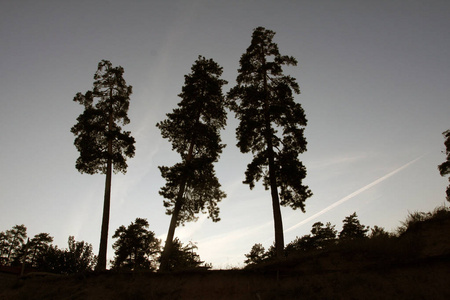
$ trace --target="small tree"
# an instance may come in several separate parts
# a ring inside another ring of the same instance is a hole
[[[196,268],[200,266],[204,263],[200,258],[200,256],[195,252],[198,248],[193,242],[189,242],[185,247],[177,237],[173,242],[172,254],[170,257],[168,266],[168,271],[174,271],[190,269]],[[212,266],[209,264],[205,264],[206,269]]]
[[[143,269],[148,269],[152,270],[156,269],[157,256],[160,252],[160,240],[155,237],[155,233],[148,230],[149,224],[146,219],[136,218],[135,222],[130,224],[128,227],[120,226],[112,237],[117,239],[112,246],[115,251],[115,257],[112,263],[114,268],[124,268],[132,270]]]
[[[267,257],[267,253],[266,255],[265,248],[260,243],[256,243],[258,244],[253,245],[249,253],[244,255],[247,259],[243,262],[247,265],[253,265],[258,264],[265,260]]]
[[[375,225],[374,227],[370,229],[371,231],[369,235],[369,238],[374,239],[389,238],[393,236],[382,227]]]
[[[93,253],[92,245],[86,242],[82,241],[76,241],[74,237],[70,236],[68,240],[68,251],[66,251],[68,264],[68,273],[76,273],[91,270],[94,266],[96,262],[96,258]]]
[[[25,243],[22,248],[20,257],[26,253],[25,262],[33,267],[37,267],[37,257],[46,253],[48,249],[53,241],[53,237],[52,237],[47,233],[40,233],[35,235],[32,239],[30,239],[27,245]]]
[[[334,225],[329,222],[328,221],[325,225],[321,222],[317,222],[312,225],[311,234],[305,235],[299,238],[298,237],[293,241],[286,245],[285,251],[287,256],[293,253],[298,252],[305,252],[313,250],[319,250],[324,249],[334,242],[336,239],[337,232]]]
[[[21,255],[21,251],[24,246],[26,242],[27,234],[27,228],[23,225],[16,225],[12,227],[12,229],[0,233],[0,250],[1,264],[7,265],[11,265],[14,261],[18,261]]]
[[[283,56],[279,53],[277,44],[272,41],[275,33],[260,26],[254,30],[251,43],[246,52],[241,56],[239,74],[236,79],[237,85],[230,90],[228,96],[230,108],[234,111],[240,123],[236,131],[238,141],[237,145],[243,153],[253,152],[253,160],[247,167],[244,183],[253,188],[256,181],[263,179],[264,186],[271,191],[273,213],[274,217],[275,243],[277,258],[283,257],[284,239],[280,204],[295,209],[299,208],[304,212],[304,201],[313,194],[302,182],[306,175],[306,169],[298,158],[299,154],[306,151],[306,142],[303,132],[307,122],[304,111],[300,104],[294,101],[293,94],[300,93],[299,86],[294,78],[283,74],[282,66],[297,65],[295,57]]]
[[[343,227],[340,233],[339,234],[339,238],[342,240],[350,240],[367,237],[367,232],[369,231],[369,227],[367,225],[367,227],[361,224],[357,217],[357,215],[355,211],[353,214],[347,217],[343,220]]]
[[[98,65],[98,69],[94,76],[94,86],[92,90],[85,93],[77,93],[74,100],[84,106],[84,111],[77,119],[78,123],[72,127],[71,132],[76,136],[75,145],[81,155],[76,162],[76,168],[82,173],[93,174],[97,173],[106,174],[105,193],[100,243],[97,270],[106,270],[107,246],[110,208],[111,187],[112,171],[125,173],[127,168],[126,159],[133,157],[135,152],[134,139],[128,131],[122,131],[121,124],[126,126],[130,121],[127,114],[132,87],[127,85],[123,77],[124,69],[120,67],[113,67],[110,61],[102,60]]]
[[[335,226],[328,222],[327,222],[325,226],[322,222],[317,222],[313,224],[311,231],[311,237],[314,249],[323,249],[336,240],[337,230],[336,232]]]
[[[200,212],[207,212],[210,218],[215,222],[220,220],[218,204],[226,195],[220,189],[220,185],[214,171],[213,163],[217,161],[224,145],[221,144],[220,131],[226,125],[226,114],[224,106],[225,102],[222,93],[222,87],[227,81],[220,79],[222,68],[211,59],[208,60],[200,56],[191,68],[192,72],[185,76],[185,83],[179,95],[182,99],[177,108],[167,115],[167,119],[157,124],[163,137],[168,139],[172,144],[172,148],[181,155],[182,162],[178,163],[171,167],[163,166],[159,168],[163,177],[166,181],[165,186],[161,188],[160,194],[165,198],[164,205],[167,209],[167,214],[172,216],[161,260],[160,270],[165,271],[169,270],[169,260],[171,255],[175,229],[179,225],[187,221],[196,220],[196,214]]]
[[[83,272],[92,270],[97,261],[92,249],[92,245],[83,241],[76,241],[73,236],[69,236],[68,241],[68,249],[60,249],[56,246],[50,245],[46,251],[41,252],[36,256],[35,265],[39,270],[49,272],[60,274],[70,274]]]
[[[315,249],[314,240],[309,233],[308,235],[304,235],[301,237],[297,237],[291,242],[287,244],[285,248],[285,252],[286,256],[288,256],[294,253],[299,252],[305,252],[310,251]]]
[[[60,249],[56,246],[50,245],[45,252],[40,252],[36,257],[36,268],[41,271],[45,272],[49,272],[59,274],[68,274],[66,264],[67,266],[66,259],[66,252],[64,249]]]
[[[446,156],[446,161],[439,165],[438,168],[441,176],[445,176],[450,174],[450,129],[442,133],[446,139],[444,143],[446,147],[445,153],[447,157]],[[450,183],[447,187],[446,192],[446,197],[447,201],[450,201]],[[450,178],[449,176],[449,180],[450,182]]]

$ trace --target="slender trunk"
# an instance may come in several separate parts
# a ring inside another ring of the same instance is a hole
[[[276,255],[277,259],[281,259],[284,255],[284,237],[282,220],[279,197],[278,193],[276,176],[275,169],[274,151],[273,148],[271,126],[270,112],[270,108],[268,96],[267,76],[267,72],[265,69],[266,62],[265,59],[264,54],[262,54],[263,68],[263,77],[264,99],[265,123],[265,137],[267,145],[267,155],[269,166],[269,177],[273,211],[274,221],[275,241],[275,245]]]
[[[183,197],[184,192],[186,184],[186,180],[183,180],[183,182],[180,186],[180,189],[178,193],[174,209],[172,214],[169,228],[167,236],[165,243],[164,249],[161,255],[161,261],[159,271],[169,271],[169,262],[172,252],[174,235],[176,227],[179,214],[181,210]]]
[[[11,243],[10,247],[9,248],[7,259],[7,261],[11,266],[10,262],[10,259],[12,251],[13,248],[16,240],[16,235],[15,235],[12,242]]]
[[[269,164],[269,175],[271,194],[272,198],[273,214],[274,218],[275,240],[275,245],[277,258],[280,259],[284,256],[284,237],[282,219],[279,198],[276,179],[275,169],[274,154],[271,141],[269,142],[267,147]]]
[[[24,253],[22,259],[22,264],[20,276],[23,276],[24,274],[26,262],[26,260],[29,244],[30,240],[29,239],[29,237],[25,246]]]
[[[185,191],[187,180],[186,174],[180,185],[175,204],[172,214],[169,228],[163,252],[162,251],[159,270],[164,272],[170,270],[169,263],[173,248],[173,242],[175,230],[177,225],[178,217],[182,207],[183,201],[183,196]],[[189,149],[188,155],[186,159],[186,163],[189,163],[191,161],[193,154],[194,143],[192,142]]]
[[[112,140],[113,139],[109,138],[108,143],[108,154],[105,187],[104,202],[102,223],[100,244],[99,248],[98,261],[96,268],[97,271],[102,271],[106,270],[107,260],[107,252],[108,234],[109,224],[110,208],[111,192],[112,170]],[[110,133],[112,130],[113,116],[111,111],[110,113],[108,128]]]

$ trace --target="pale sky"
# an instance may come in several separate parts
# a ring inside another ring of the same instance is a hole
[[[124,79],[133,87],[129,112],[131,123],[125,127],[136,139],[136,156],[130,160],[127,174],[113,176],[108,258],[113,259],[112,234],[121,225],[128,225],[138,217],[148,219],[151,230],[164,241],[170,221],[158,192],[164,184],[157,166],[174,164],[180,159],[154,125],[177,106],[184,78],[199,55],[214,59],[224,70],[223,78],[230,83],[224,87],[224,94],[235,84],[240,57],[250,45],[252,30],[260,25],[276,32],[274,39],[283,55],[295,56],[299,66],[285,68],[285,73],[297,78],[302,93],[295,98],[304,108],[308,121],[305,133],[309,150],[300,156],[308,171],[306,181],[314,195],[306,201],[306,213],[288,208],[282,209],[286,243],[309,232],[314,221],[331,222],[340,231],[344,217],[356,212],[362,224],[394,230],[409,212],[431,210],[444,203],[447,179],[440,177],[436,166],[444,161],[444,139],[441,133],[450,127],[450,2],[425,0],[321,1],[259,1],[255,0],[225,1],[49,1],[1,0],[0,23],[0,231],[8,230],[16,224],[26,224],[30,236],[43,232],[49,232],[58,247],[66,247],[69,234],[92,244],[97,255],[99,245],[105,176],[81,174],[74,167],[78,155],[70,129],[83,108],[72,100],[76,93],[91,90],[98,61],[105,59],[125,69]],[[176,230],[175,234],[183,242],[195,241],[202,259],[218,268],[241,266],[252,245],[258,242],[269,248],[274,239],[270,192],[264,190],[260,184],[252,191],[242,183],[246,166],[251,160],[250,154],[241,154],[236,146],[235,129],[238,123],[230,112],[227,127],[222,133],[223,142],[227,144],[216,167],[218,178],[228,196],[220,204],[220,222],[214,223],[205,217]]]

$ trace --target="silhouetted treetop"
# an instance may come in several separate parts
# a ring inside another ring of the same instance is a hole
[[[369,231],[369,227],[367,225],[367,227],[361,224],[357,216],[356,212],[355,212],[349,216],[344,218],[343,223],[343,227],[340,233],[339,234],[339,238],[342,239],[351,239],[362,238],[367,237],[367,232]]]
[[[98,65],[98,69],[94,76],[94,84],[93,89],[86,92],[85,94],[77,93],[73,100],[84,106],[85,110],[77,119],[78,123],[72,127],[71,132],[76,136],[75,145],[80,153],[80,157],[77,159],[76,168],[82,173],[86,173],[90,174],[101,173],[106,174],[108,158],[112,161],[114,173],[120,172],[125,173],[127,168],[126,159],[134,156],[135,150],[134,144],[135,140],[128,131],[122,131],[121,125],[127,125],[130,121],[127,115],[129,105],[129,97],[132,92],[132,86],[127,86],[123,76],[124,71],[122,67],[113,67],[109,61],[103,60]],[[108,146],[108,142],[112,142],[112,147],[111,152]]]

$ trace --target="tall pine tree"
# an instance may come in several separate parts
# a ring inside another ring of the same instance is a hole
[[[221,144],[220,131],[226,124],[225,100],[221,90],[226,81],[219,78],[222,74],[222,67],[212,60],[200,56],[191,69],[191,73],[185,76],[185,83],[179,96],[182,100],[172,112],[167,114],[167,119],[157,124],[163,137],[169,140],[172,144],[172,148],[180,154],[182,161],[171,167],[163,166],[159,167],[162,176],[166,181],[165,186],[161,188],[160,194],[165,198],[164,205],[167,209],[167,214],[172,215],[167,237],[161,259],[160,271],[169,271],[169,262],[173,246],[175,228],[184,222],[196,220],[196,214],[200,212],[207,213],[214,222],[219,221],[219,209],[217,205],[226,195],[220,189],[220,185],[216,176],[213,163],[217,161],[222,150],[225,145]]]
[[[123,131],[120,125],[127,125],[130,121],[127,115],[132,87],[127,85],[123,77],[124,69],[120,67],[113,67],[110,61],[103,60],[98,64],[98,68],[94,76],[94,82],[92,91],[88,91],[84,94],[78,92],[73,100],[84,106],[85,110],[77,119],[78,123],[73,126],[71,131],[76,137],[74,143],[80,154],[76,162],[76,168],[82,173],[93,174],[97,173],[106,174],[103,215],[97,270],[105,270],[107,261],[107,245],[109,221],[112,171],[126,173],[127,166],[126,159],[134,156],[135,152],[134,140],[129,131]]]
[[[304,111],[300,104],[294,101],[293,94],[301,92],[295,78],[283,74],[283,65],[297,65],[296,59],[290,56],[283,56],[279,53],[278,46],[272,40],[275,33],[262,27],[257,27],[253,32],[251,44],[245,53],[241,56],[237,79],[237,85],[230,90],[228,97],[230,107],[235,113],[240,122],[236,131],[238,141],[237,145],[243,153],[253,152],[253,161],[247,166],[245,182],[252,189],[257,181],[263,179],[264,186],[271,191],[275,233],[275,246],[278,259],[283,256],[284,240],[282,220],[280,205],[287,206],[304,211],[304,201],[313,194],[302,182],[306,175],[306,169],[298,158],[299,154],[306,151],[306,142],[303,132],[307,122]]]
[[[445,144],[446,149],[444,153],[446,154],[446,161],[439,165],[438,168],[441,176],[445,176],[450,174],[450,129],[442,133],[444,135],[445,139],[444,146]],[[447,187],[446,192],[446,197],[447,201],[450,201],[450,183]],[[449,180],[450,182],[450,178],[449,176]]]

